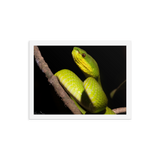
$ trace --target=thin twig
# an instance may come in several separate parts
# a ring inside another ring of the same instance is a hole
[[[46,76],[47,77],[49,82],[51,83],[54,88],[54,89],[58,95],[62,100],[67,107],[73,112],[71,113],[77,114],[81,114],[81,113],[73,101],[64,90],[61,85],[60,85],[57,77],[53,75],[52,71],[51,71],[41,54],[38,47],[36,46],[34,46],[34,53],[35,59],[39,67]]]
[[[126,107],[120,107],[122,108],[118,108],[111,110],[117,114],[121,113],[125,113],[126,111]]]

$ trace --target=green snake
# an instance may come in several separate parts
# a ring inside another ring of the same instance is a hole
[[[108,99],[102,88],[101,84],[99,67],[98,66],[97,62],[84,50],[78,47],[74,47],[72,52],[72,56],[74,61],[84,74],[86,78],[84,82],[82,82],[80,78],[74,73],[71,71],[67,69],[63,69],[55,73],[60,83],[68,93],[74,101],[77,106],[82,113],[82,114],[86,114],[86,111],[90,113],[98,113],[111,114],[115,114],[108,106]]]

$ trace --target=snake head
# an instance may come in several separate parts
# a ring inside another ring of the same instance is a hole
[[[72,56],[75,62],[81,70],[82,70],[86,77],[92,77],[98,80],[100,76],[99,69],[97,62],[88,54],[87,53],[86,51],[78,47],[74,47],[72,52]]]

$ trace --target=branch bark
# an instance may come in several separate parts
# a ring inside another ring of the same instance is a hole
[[[126,107],[120,107],[122,108],[118,108],[111,110],[117,114],[121,113],[125,113],[126,111]]]
[[[73,101],[64,90],[61,85],[60,85],[57,77],[53,75],[53,74],[49,67],[42,56],[40,52],[38,47],[36,46],[34,46],[34,54],[36,62],[39,67],[48,79],[49,83],[53,86],[55,91],[62,100],[65,105],[70,109],[73,114],[81,114],[81,113]]]

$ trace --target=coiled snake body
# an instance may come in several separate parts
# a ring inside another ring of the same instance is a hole
[[[85,109],[86,110],[91,113],[96,113],[103,112],[103,110],[105,114],[115,114],[108,106],[107,108],[108,103],[108,99],[103,90],[101,85],[99,68],[97,63],[87,52],[80,48],[76,47],[74,47],[72,53],[72,55],[73,59],[78,66],[83,72],[86,77],[86,79],[83,83],[81,80],[76,74],[71,71],[67,69],[63,69],[59,71],[54,75],[58,77],[58,79],[61,84],[70,95],[75,102],[80,111],[84,114],[86,113]],[[81,106],[78,105],[80,104]]]

